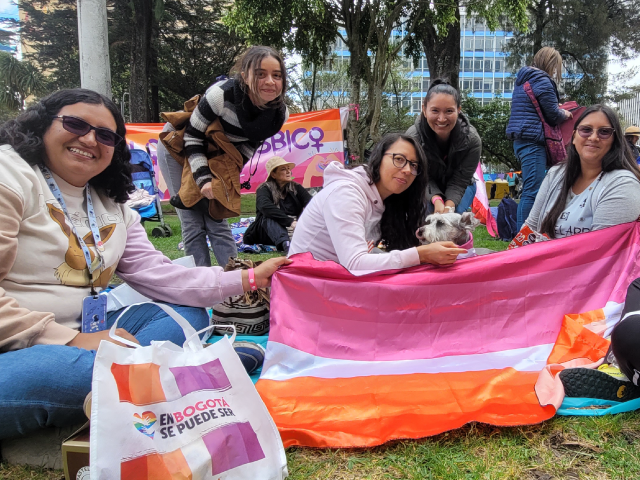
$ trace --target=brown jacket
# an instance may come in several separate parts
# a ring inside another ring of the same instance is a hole
[[[213,219],[223,219],[239,216],[241,205],[240,182],[240,174],[243,167],[242,155],[230,141],[223,130],[220,122],[217,118],[206,130],[208,164],[213,176],[211,183],[214,199],[209,201],[209,213]],[[184,153],[184,145],[183,136],[191,115],[201,97],[198,95],[185,102],[183,112],[164,112],[161,116],[177,130],[168,132],[162,132],[159,137],[162,142],[174,159],[183,166],[181,185],[179,193],[180,198],[185,206],[192,207],[203,198],[200,190],[195,181],[188,161]]]

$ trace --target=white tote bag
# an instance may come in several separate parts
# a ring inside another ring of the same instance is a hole
[[[96,357],[93,375],[90,444],[90,477],[95,480],[117,479],[130,480],[268,479],[279,480],[287,476],[286,457],[279,433],[266,408],[232,346],[236,334],[204,348],[194,328],[182,317],[167,305],[157,304],[183,328],[186,340],[182,348],[170,342],[154,342],[146,348],[116,336],[117,321],[110,330],[111,337],[134,348],[121,347],[110,342],[101,342]]]

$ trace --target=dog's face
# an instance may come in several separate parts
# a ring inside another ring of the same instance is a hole
[[[456,213],[434,214],[427,216],[424,226],[420,227],[416,232],[416,236],[422,245],[426,245],[432,243],[440,241],[451,241],[459,245],[464,245],[469,239],[469,232],[472,232],[480,223],[471,212],[466,212],[461,215]]]

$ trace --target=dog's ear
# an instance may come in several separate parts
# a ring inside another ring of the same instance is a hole
[[[460,224],[462,227],[472,232],[481,222],[475,218],[472,212],[466,212],[461,215]]]

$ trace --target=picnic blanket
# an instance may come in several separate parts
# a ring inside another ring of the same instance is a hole
[[[501,426],[535,424],[554,416],[564,397],[555,375],[565,366],[595,364],[605,355],[609,342],[603,338],[618,320],[628,285],[639,275],[640,224],[632,223],[512,250],[461,260],[449,268],[427,266],[355,276],[336,263],[315,261],[310,254],[294,255],[294,262],[275,273],[272,285],[271,330],[262,374],[256,386],[279,429],[285,446],[340,447],[374,446],[394,439],[427,437],[476,421]]]

